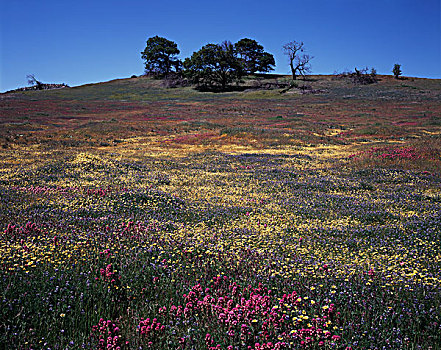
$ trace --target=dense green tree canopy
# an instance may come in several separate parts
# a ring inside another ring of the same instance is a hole
[[[162,75],[167,75],[173,71],[177,71],[180,69],[181,63],[177,56],[180,52],[176,43],[165,38],[157,36],[148,39],[146,47],[143,52],[141,52],[142,57],[145,61],[145,70],[147,74]]]
[[[234,44],[237,55],[243,66],[243,69],[246,74],[253,74],[257,72],[268,72],[274,69],[275,61],[273,55],[265,52],[263,46],[256,41],[248,38],[244,38]]]
[[[222,88],[223,90],[234,81],[238,82],[243,75],[254,74],[258,72],[266,73],[274,69],[275,61],[273,55],[264,51],[263,46],[259,44],[255,39],[244,38],[233,44],[229,41],[225,41],[220,44],[208,44],[204,46],[198,51],[194,53],[182,63],[177,57],[180,52],[175,42],[159,36],[155,36],[148,39],[146,47],[141,53],[142,57],[145,61],[145,70],[147,74],[152,74],[156,76],[168,76],[171,72],[184,73],[174,76],[178,76],[182,79],[183,75],[191,81],[201,87]]]
[[[236,56],[234,46],[230,41],[226,41],[221,44],[208,44],[204,46],[198,51],[194,52],[190,58],[185,59],[184,63],[185,73],[192,81],[199,85],[206,86],[219,86],[224,90],[228,84],[240,78],[243,75],[242,66]]]

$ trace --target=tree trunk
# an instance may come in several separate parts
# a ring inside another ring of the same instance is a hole
[[[226,74],[227,74],[226,72],[222,72],[221,75],[221,79],[222,91],[224,91],[226,87],[227,78]]]
[[[292,79],[295,80],[296,80],[296,70],[293,65],[292,60],[290,63],[290,66],[292,74]]]

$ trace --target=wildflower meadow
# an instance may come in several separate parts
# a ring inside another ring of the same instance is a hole
[[[402,97],[402,88],[383,87],[391,99],[375,100],[367,86],[355,99],[348,98],[343,86],[329,85],[323,95],[305,96],[239,92],[220,96],[155,87],[156,82],[144,78],[157,102],[96,96],[91,94],[105,94],[106,85],[62,92],[26,92],[19,97],[0,100],[4,130],[0,164],[0,349],[185,349],[228,350],[299,349],[441,349],[441,183],[439,141],[441,104],[436,98],[419,101],[416,97]],[[120,90],[129,89],[123,80]],[[137,90],[122,93],[136,95]]]

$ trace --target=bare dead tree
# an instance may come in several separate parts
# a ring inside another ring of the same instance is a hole
[[[27,75],[28,84],[34,86],[38,90],[42,90],[43,88],[43,84],[35,78],[34,74],[31,74]]]
[[[305,74],[311,72],[310,62],[314,57],[307,54],[301,54],[304,50],[304,43],[302,42],[293,41],[284,45],[283,48],[284,54],[288,56],[293,80],[296,80],[298,74],[305,78]]]

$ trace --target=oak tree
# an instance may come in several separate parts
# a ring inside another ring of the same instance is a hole
[[[221,44],[208,44],[204,46],[198,51],[193,53],[190,58],[186,58],[183,65],[185,70],[184,73],[190,80],[200,86],[211,87],[220,87],[223,91],[229,83],[239,80],[243,74],[242,67],[235,54],[235,50],[233,45],[230,41],[225,41]]]
[[[265,52],[263,46],[256,41],[248,38],[244,38],[235,43],[234,47],[239,60],[242,64],[243,68],[245,74],[253,74],[257,72],[268,72],[274,69],[275,61],[273,55],[267,52]]]
[[[143,52],[141,52],[142,57],[145,61],[145,70],[147,74],[152,74],[158,76],[166,76],[173,71],[179,71],[182,63],[177,57],[180,52],[176,43],[163,37],[156,36],[148,39],[146,47]]]

